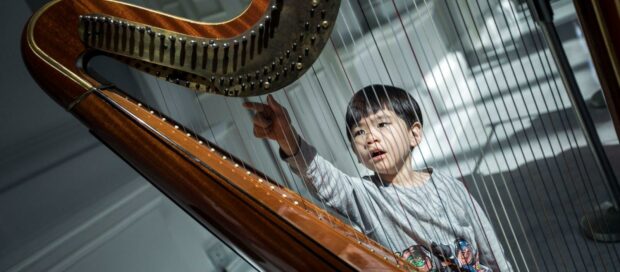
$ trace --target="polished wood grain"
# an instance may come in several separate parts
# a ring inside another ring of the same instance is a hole
[[[253,1],[250,7],[235,20],[222,24],[211,25],[189,21],[117,2],[95,0],[69,1],[54,1],[32,17],[22,37],[22,54],[28,69],[43,89],[65,109],[74,103],[71,112],[90,129],[92,133],[182,208],[221,239],[268,271],[304,271],[395,270],[400,268],[393,254],[362,234],[289,190],[278,186],[262,174],[234,158],[228,157],[225,152],[159,113],[148,110],[137,101],[125,95],[120,91],[107,88],[92,89],[104,85],[90,76],[81,68],[89,53],[79,40],[76,29],[79,15],[96,12],[124,18],[192,35],[234,35],[246,28],[262,16],[268,1]]]

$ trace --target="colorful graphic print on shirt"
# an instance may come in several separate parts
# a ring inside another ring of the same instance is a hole
[[[394,253],[419,271],[428,272],[448,272],[453,271],[476,272],[490,272],[493,270],[479,263],[479,255],[477,251],[471,243],[464,239],[459,238],[455,240],[452,245],[441,245],[434,242],[430,244],[430,250],[427,246],[421,245],[414,245],[409,247],[401,252]]]

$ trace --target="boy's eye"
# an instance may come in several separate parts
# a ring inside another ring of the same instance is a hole
[[[390,124],[389,122],[382,122],[378,124],[379,125],[377,126],[381,128],[386,126]]]
[[[365,131],[361,129],[357,129],[359,130],[354,131],[354,137],[360,136],[365,134]]]

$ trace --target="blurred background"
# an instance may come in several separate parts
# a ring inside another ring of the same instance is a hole
[[[341,13],[330,41],[310,72],[274,96],[288,108],[299,131],[325,157],[351,176],[369,173],[354,160],[344,133],[344,110],[354,91],[372,83],[396,85],[409,91],[423,107],[425,141],[414,153],[415,168],[434,167],[464,182],[489,215],[513,265],[521,270],[573,271],[599,267],[593,270],[614,270],[620,245],[591,242],[578,230],[581,216],[608,204],[612,199],[594,161],[552,58],[523,0],[471,1],[413,1],[343,0]],[[95,138],[78,121],[52,101],[36,84],[25,68],[19,52],[21,31],[30,15],[48,1],[41,0],[11,1],[0,2],[5,40],[2,46],[0,121],[5,127],[0,134],[0,271],[251,271],[256,269],[183,212]],[[96,58],[90,67],[151,107],[156,108],[284,184],[310,198],[304,186],[278,158],[277,146],[251,136],[250,113],[241,107],[242,99],[199,94],[133,70],[106,58]],[[571,1],[551,0],[557,27],[581,91],[614,168],[618,169],[618,142]],[[128,2],[199,21],[216,22],[233,18],[247,7],[249,0],[133,0]],[[245,100],[265,101],[264,96]]]

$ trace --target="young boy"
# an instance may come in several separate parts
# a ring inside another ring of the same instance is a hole
[[[490,222],[480,207],[469,194],[462,183],[430,168],[417,171],[413,169],[411,151],[422,142],[422,115],[417,102],[404,90],[392,86],[372,85],[359,90],[350,101],[346,112],[347,135],[357,159],[365,166],[374,171],[374,175],[361,178],[346,175],[317,154],[316,150],[301,138],[290,123],[287,111],[269,95],[266,104],[256,103],[244,103],[245,107],[256,112],[253,120],[255,137],[273,139],[279,144],[281,155],[294,171],[303,178],[315,196],[350,220],[368,236],[390,249],[423,271],[512,271]]]

